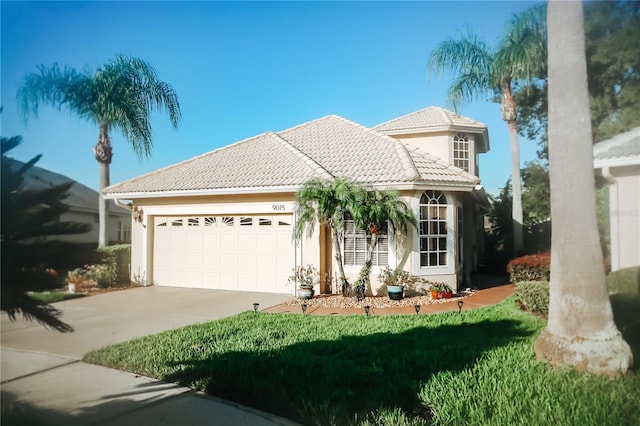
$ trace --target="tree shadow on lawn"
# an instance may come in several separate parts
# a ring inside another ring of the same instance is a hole
[[[231,352],[218,356],[172,363],[171,367],[179,370],[163,379],[201,389],[205,389],[207,393],[289,418],[305,424],[349,424],[378,409],[399,407],[411,416],[430,418],[430,409],[421,406],[417,397],[422,385],[438,372],[459,371],[471,365],[490,349],[529,339],[535,331],[516,320],[486,320],[481,322],[443,325],[433,328],[418,326],[401,333],[379,333],[362,336],[345,336],[337,340],[310,341],[268,350],[259,349],[267,342],[255,341],[256,350]],[[274,330],[270,339],[284,338],[282,331]]]

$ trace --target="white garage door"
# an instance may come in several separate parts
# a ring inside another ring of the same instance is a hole
[[[154,231],[153,278],[156,285],[281,293],[292,293],[293,289],[287,285],[287,278],[290,274],[294,264],[294,244],[292,240],[293,218],[291,214],[267,215],[226,215],[154,217]]]

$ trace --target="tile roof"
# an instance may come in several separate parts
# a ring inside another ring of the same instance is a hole
[[[637,127],[627,132],[622,133],[604,141],[595,144],[593,148],[594,155],[594,159],[596,162],[601,161],[619,159],[625,159],[635,157],[640,157],[640,127]]]
[[[470,129],[487,130],[487,125],[485,124],[442,108],[432,106],[383,123],[373,127],[374,130],[387,134],[391,134],[395,132],[402,133],[407,133],[411,131],[424,131],[428,130],[461,128]]]
[[[128,195],[147,196],[168,194],[181,195],[208,192],[240,190],[291,189],[296,190],[311,178],[348,177],[359,183],[368,184],[431,183],[470,187],[480,182],[478,178],[450,164],[419,150],[411,148],[402,142],[338,116],[331,115],[276,133],[268,132],[123,182],[105,189],[105,194],[124,198]]]
[[[69,195],[63,201],[70,209],[70,211],[80,211],[85,212],[98,213],[98,206],[99,196],[98,192],[66,176],[34,165],[26,171],[23,177],[23,188],[30,190],[43,190],[54,186],[73,182],[73,184],[67,192]],[[130,211],[124,208],[117,206],[113,201],[109,201],[109,209],[111,213],[115,213],[130,216]],[[16,170],[23,166],[24,162],[12,158],[8,158],[11,169]]]

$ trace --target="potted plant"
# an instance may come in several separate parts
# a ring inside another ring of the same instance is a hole
[[[69,293],[74,293],[77,291],[79,291],[86,280],[86,275],[87,271],[81,268],[77,268],[71,271],[68,271],[67,275],[68,289]]]
[[[293,267],[292,274],[288,279],[289,283],[297,284],[297,288],[296,292],[299,299],[311,299],[315,294],[314,285],[319,281],[319,275],[317,269],[312,265],[306,265],[308,266]]]
[[[431,285],[431,294],[433,299],[451,298],[453,294],[452,288],[448,285],[442,282],[436,282]]]
[[[394,300],[401,300],[403,297],[404,287],[412,282],[413,277],[410,273],[400,268],[391,269],[389,266],[386,266],[381,273],[379,277],[380,281],[385,285],[386,285],[389,299]]]

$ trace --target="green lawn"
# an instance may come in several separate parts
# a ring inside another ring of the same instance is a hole
[[[233,317],[162,333],[94,351],[84,356],[87,361],[178,383],[295,420],[306,425],[415,425],[438,424],[461,425],[640,425],[640,374],[614,380],[553,368],[534,360],[533,344],[545,321],[519,310],[512,298],[498,305],[457,314],[390,316],[310,316],[247,312]]]
[[[53,303],[61,301],[84,297],[86,294],[78,293],[69,293],[65,291],[61,290],[59,291],[33,292],[29,292],[29,296],[44,303]]]

